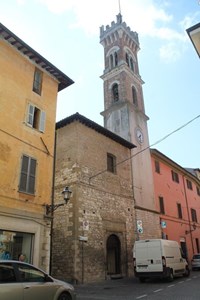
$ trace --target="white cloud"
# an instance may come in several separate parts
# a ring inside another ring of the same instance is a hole
[[[181,56],[182,52],[179,47],[176,46],[178,45],[172,42],[165,45],[161,46],[159,50],[160,58],[167,63],[169,63],[177,61]]]

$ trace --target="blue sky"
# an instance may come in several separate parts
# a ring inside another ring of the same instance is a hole
[[[112,21],[116,21],[116,16],[119,11],[118,0],[10,0],[6,1],[0,0],[0,21],[18,36],[76,82],[73,85],[58,94],[57,121],[77,112],[102,125],[104,120],[100,114],[104,107],[103,90],[103,81],[99,77],[103,74],[104,64],[103,48],[99,43],[99,26],[104,25],[110,25]],[[145,83],[143,89],[146,113],[151,118],[148,122],[150,145],[154,143],[200,114],[200,91],[199,86],[200,74],[200,61],[186,33],[185,29],[200,22],[200,1],[196,0],[121,0],[121,12],[124,20],[131,29],[139,34],[140,50],[138,54],[140,74]],[[200,168],[200,118],[197,119],[154,147],[183,167]]]

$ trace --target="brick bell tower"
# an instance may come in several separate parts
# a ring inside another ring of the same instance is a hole
[[[132,153],[133,156],[132,161],[133,185],[137,224],[142,224],[142,230],[138,233],[140,238],[160,237],[160,233],[159,218],[155,207],[154,190],[152,170],[150,152],[148,148],[149,144],[147,123],[148,119],[145,113],[142,85],[144,83],[139,73],[138,59],[137,54],[139,50],[139,43],[138,34],[130,29],[122,19],[121,13],[118,13],[116,23],[112,21],[111,26],[101,26],[100,31],[100,42],[104,48],[104,55],[105,67],[102,77],[104,84],[104,111],[101,113],[104,118],[104,127],[124,138],[137,146]]]

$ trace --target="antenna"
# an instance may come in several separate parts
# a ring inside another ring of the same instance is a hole
[[[119,14],[121,14],[121,9],[120,0],[118,0],[119,8]]]

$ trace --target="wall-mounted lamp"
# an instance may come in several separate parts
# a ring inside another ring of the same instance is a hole
[[[63,191],[62,192],[64,202],[57,204],[50,204],[52,205],[47,204],[45,205],[46,209],[46,215],[47,215],[53,212],[59,207],[64,205],[67,204],[70,199],[70,198],[72,191],[68,188],[70,187],[65,187]]]
[[[186,235],[196,230],[196,225],[194,224],[192,225],[193,229],[187,230],[185,232]]]
[[[200,57],[200,23],[197,24],[187,29],[186,30],[195,49],[199,57]]]

